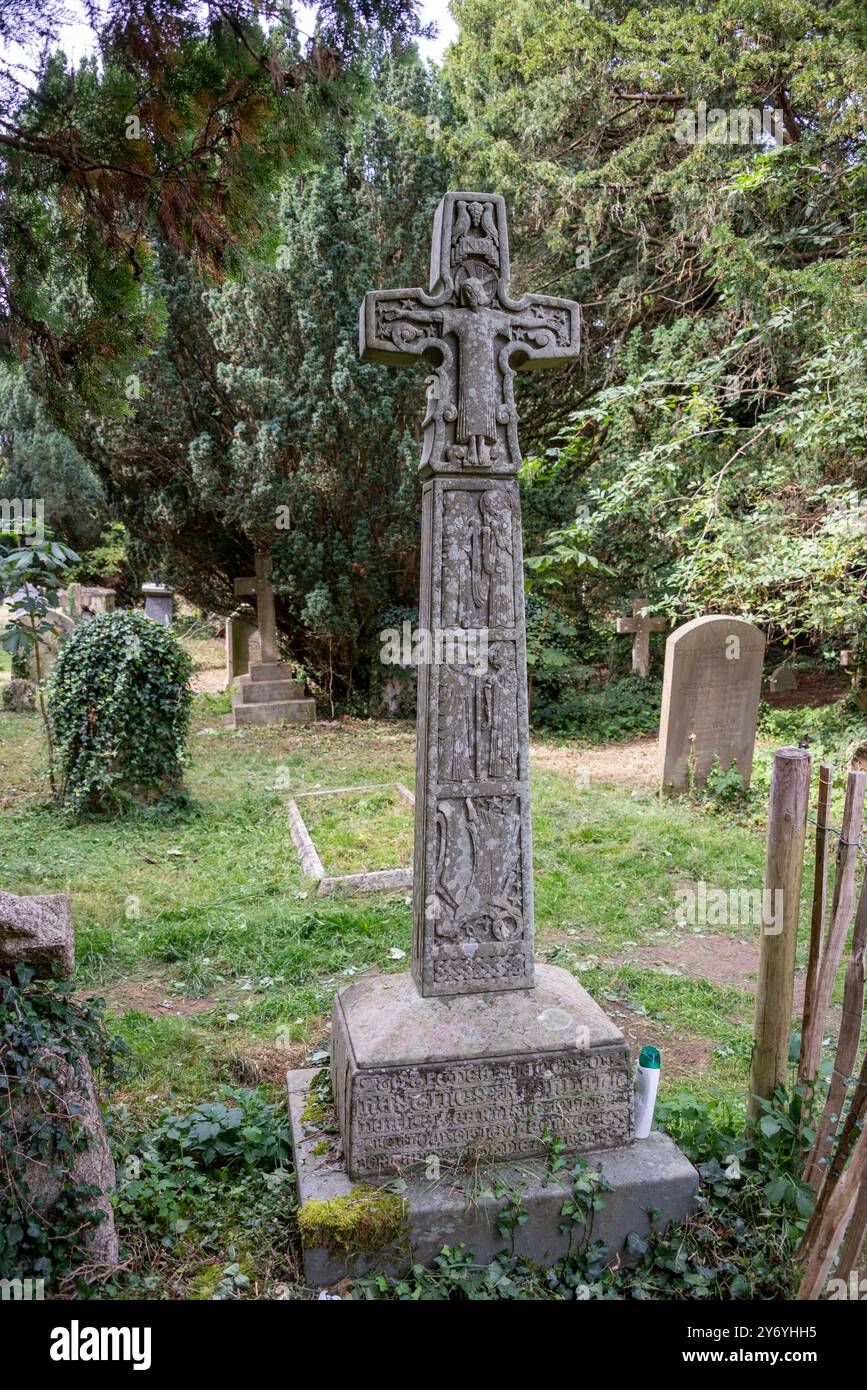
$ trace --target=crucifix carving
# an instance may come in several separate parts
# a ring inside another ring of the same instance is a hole
[[[429,288],[369,291],[360,308],[360,350],[362,359],[401,367],[421,357],[431,363],[424,420],[420,626],[432,635],[431,652],[446,650],[443,632],[481,635],[482,661],[463,651],[419,668],[418,689],[413,974],[421,995],[446,995],[533,987],[534,980],[526,661],[520,503],[515,475],[521,462],[513,390],[514,371],[562,366],[579,354],[580,311],[576,302],[545,295],[510,296],[508,234],[504,199],[487,193],[446,193],[434,217]]]
[[[637,597],[632,602],[633,617],[618,616],[616,628],[618,633],[634,633],[632,652],[632,670],[645,679],[649,674],[650,662],[649,636],[651,632],[664,631],[667,625],[663,618],[646,615],[642,616],[648,605],[648,600],[642,597]]]
[[[365,296],[361,309],[360,346],[363,359],[402,366],[422,355],[436,367],[427,379],[428,395],[422,468],[434,471],[486,470],[513,475],[520,462],[512,381],[515,370],[561,366],[578,355],[580,307],[570,300],[531,293],[516,301],[509,296],[509,257],[505,202],[500,196],[474,193],[449,193],[443,198],[435,218],[431,254],[430,291],[419,288],[372,291]]]

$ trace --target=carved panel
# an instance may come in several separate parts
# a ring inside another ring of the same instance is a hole
[[[557,1053],[525,1058],[490,1058],[483,1061],[359,1072],[354,1076],[351,1109],[350,1158],[352,1175],[382,1174],[425,1161],[432,1155],[449,1164],[527,1157],[545,1153],[545,1131],[558,1135],[567,1149],[587,1152],[632,1142],[632,1090],[626,1047],[615,1047],[580,1053]]]

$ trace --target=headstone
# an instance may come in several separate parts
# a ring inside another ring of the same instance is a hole
[[[78,613],[82,616],[93,616],[106,612],[113,611],[115,607],[116,593],[113,589],[88,586],[75,586],[77,590],[77,601]]]
[[[790,665],[783,663],[778,666],[772,671],[768,682],[770,689],[774,694],[791,693],[797,689],[797,678]]]
[[[862,665],[859,666],[855,652],[851,649],[843,649],[840,654],[840,664],[850,673],[853,696],[857,707],[861,710],[867,709],[867,674]]]
[[[141,590],[145,600],[145,616],[161,625],[171,626],[173,621],[174,590],[170,588],[152,583],[144,583]]]
[[[750,783],[765,644],[763,633],[751,623],[733,616],[718,615],[696,618],[671,633],[666,644],[660,729],[659,768],[663,790],[684,791],[692,778],[696,785],[703,785],[716,758],[726,771],[734,762],[746,788]]]
[[[75,623],[69,615],[59,609],[47,609],[41,619],[42,622],[50,624],[50,629],[43,631],[39,637],[39,660],[37,665],[36,650],[33,645],[28,646],[26,660],[27,678],[37,684],[40,679],[44,682],[55,664],[62,639],[75,630]],[[31,586],[26,586],[10,599],[10,612],[14,615],[16,608],[16,600],[21,595],[34,591]]]
[[[365,978],[339,992],[333,1010],[331,1075],[345,1167],[335,1187],[334,1162],[320,1169],[298,1099],[306,1074],[290,1073],[290,1108],[297,1147],[302,1230],[307,1200],[348,1191],[353,1180],[404,1173],[412,1244],[426,1250],[425,1231],[458,1244],[474,1220],[464,1190],[431,1197],[432,1183],[411,1174],[433,1158],[452,1174],[461,1163],[519,1161],[521,1173],[531,1173],[533,1218],[521,1231],[518,1248],[537,1254],[560,1248],[562,1201],[546,1197],[544,1174],[549,1137],[563,1141],[565,1151],[615,1150],[641,1186],[631,1161],[634,1134],[631,1066],[625,1038],[571,974],[555,966],[534,964],[525,633],[520,505],[516,476],[521,462],[513,390],[514,368],[558,367],[578,356],[579,308],[570,301],[542,295],[511,298],[505,200],[490,194],[448,193],[436,211],[429,288],[369,292],[361,308],[361,358],[401,366],[423,357],[438,364],[428,378],[428,406],[424,424],[420,619],[435,652],[443,630],[480,629],[487,639],[487,661],[452,659],[419,666],[412,973]],[[308,1279],[333,1272],[316,1250],[304,1250]],[[697,1178],[668,1140],[682,1167],[690,1202]],[[645,1206],[659,1205],[648,1187]]]
[[[56,967],[62,976],[70,976],[74,969],[74,932],[69,899],[66,894],[34,896],[20,896],[0,891],[0,970],[9,970],[15,964],[22,963],[33,968],[40,975],[49,976]]]
[[[271,579],[272,567],[272,556],[257,550],[255,557],[255,575],[234,580],[235,597],[247,597],[255,595],[256,601],[258,628],[261,646],[261,662],[267,664],[280,662],[277,638],[275,597]]]
[[[634,633],[632,652],[632,670],[643,678],[647,678],[650,670],[650,647],[649,643],[650,633],[663,631],[667,625],[664,619],[644,614],[649,600],[638,596],[632,603],[633,617],[619,616],[617,620],[617,633]]]
[[[258,664],[261,659],[258,633],[255,623],[242,613],[234,613],[225,622],[225,642],[227,677],[226,682],[227,689],[242,675],[248,674],[251,664]]]
[[[93,1185],[100,1195],[87,1199],[88,1204],[102,1213],[102,1221],[81,1235],[88,1248],[88,1260],[113,1265],[118,1261],[118,1243],[109,1193],[115,1189],[116,1176],[89,1060],[71,1037],[50,1040],[34,1055],[34,1066],[51,1080],[50,1088],[37,1098],[32,1091],[19,1091],[14,1087],[0,1090],[0,1125],[6,1133],[26,1136],[33,1125],[45,1132],[45,1116],[50,1113],[53,1126],[64,1134],[65,1152],[56,1151],[56,1156],[71,1173],[72,1183]],[[55,971],[67,978],[74,970],[74,933],[69,898],[64,894],[29,897],[0,892],[0,971],[9,974],[18,963],[30,967],[38,977],[50,977]],[[63,1177],[43,1150],[31,1144],[23,1174],[29,1200],[49,1219],[52,1206],[66,1194]],[[90,1140],[85,1148],[72,1149],[73,1127],[84,1132]]]

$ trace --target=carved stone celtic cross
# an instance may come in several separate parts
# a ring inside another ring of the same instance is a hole
[[[373,291],[364,296],[360,321],[360,353],[365,360],[403,366],[421,355],[431,362],[421,470],[423,478],[420,625],[434,636],[433,649],[450,655],[419,668],[418,694],[413,972],[420,994],[430,996],[531,988],[534,981],[526,659],[520,505],[515,475],[521,462],[512,382],[515,370],[559,366],[578,356],[580,307],[571,301],[544,295],[510,296],[508,238],[504,199],[487,193],[446,193],[434,218],[429,292],[420,288]],[[486,660],[452,640],[470,631],[483,634]]]

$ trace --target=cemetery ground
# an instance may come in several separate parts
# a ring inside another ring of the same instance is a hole
[[[409,723],[342,720],[295,728],[227,728],[228,695],[204,693],[195,702],[186,809],[111,820],[70,820],[44,804],[45,751],[38,716],[0,714],[4,833],[0,853],[3,884],[15,893],[70,892],[77,931],[77,992],[105,998],[110,1030],[126,1047],[110,1102],[111,1130],[119,1164],[119,1226],[128,1264],[115,1289],[153,1297],[304,1297],[291,1172],[266,1177],[255,1167],[258,1151],[283,1152],[286,1140],[283,1080],[287,1069],[321,1062],[332,996],[363,972],[405,971],[412,947],[409,894],[319,898],[299,866],[286,815],[287,798],[321,788],[385,784],[361,795],[305,801],[304,814],[328,874],[411,863],[412,812],[390,788],[396,778],[413,787],[415,730]],[[771,740],[758,747],[754,793],[746,800],[660,801],[652,787],[632,775],[635,748],[620,766],[617,747],[584,748],[568,740],[536,737],[531,746],[537,957],[572,970],[624,1029],[634,1050],[653,1042],[663,1053],[662,1099],[692,1096],[741,1122],[748,1077],[759,930],[751,923],[680,925],[675,917],[679,885],[700,880],[726,888],[760,888],[765,854],[764,819]],[[224,1134],[227,1171],[216,1203],[189,1131],[196,1107],[214,1102],[228,1109],[205,1114],[212,1123],[240,1104],[247,1138]],[[155,1166],[149,1144],[169,1134],[181,1143]]]

